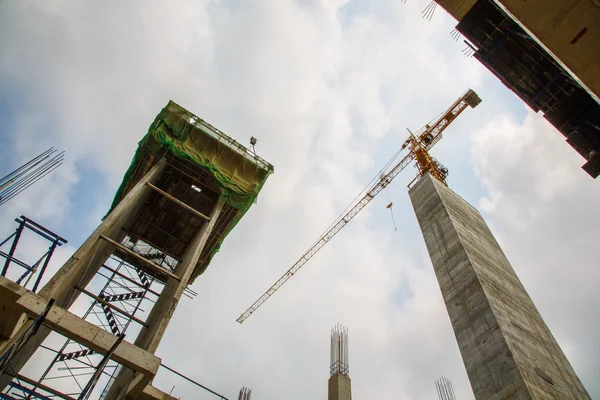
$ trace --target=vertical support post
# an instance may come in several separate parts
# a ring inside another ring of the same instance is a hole
[[[146,320],[146,326],[143,327],[134,344],[139,347],[152,353],[156,351],[183,293],[189,282],[192,273],[198,262],[207,241],[216,223],[224,205],[224,200],[219,200],[213,209],[209,219],[196,234],[189,244],[181,261],[174,272],[181,280],[169,279]],[[131,370],[122,369],[112,385],[106,399],[123,399],[137,382]]]
[[[21,220],[20,222],[19,220],[19,225],[16,231],[16,235],[14,238],[13,242],[9,251],[8,256],[3,267],[1,275],[4,276],[6,275],[9,265],[12,260],[13,256],[24,228],[25,222],[25,220]]]
[[[51,244],[51,245],[46,255],[46,257],[43,265],[39,273],[35,283],[32,290],[35,294],[39,285],[51,258],[58,244],[58,239]]]

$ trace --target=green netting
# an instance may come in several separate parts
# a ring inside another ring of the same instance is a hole
[[[111,205],[109,213],[116,207],[129,189],[137,169],[147,154],[159,155],[164,150],[177,157],[189,160],[210,172],[215,179],[220,191],[220,198],[230,206],[240,211],[209,257],[194,273],[194,278],[205,270],[213,256],[219,251],[222,241],[238,222],[255,201],[269,174],[273,172],[272,165],[250,153],[242,146],[224,134],[175,103],[171,102],[159,113],[146,134],[140,141],[136,152]]]

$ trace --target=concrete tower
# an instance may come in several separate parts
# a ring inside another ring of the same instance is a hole
[[[429,175],[425,175],[409,192],[432,262],[476,399],[590,399],[588,394],[528,295],[525,289],[478,211],[450,189]]]
[[[274,167],[220,131],[172,101],[158,115],[141,141],[108,214],[92,234],[37,294],[0,276],[0,374],[0,391],[10,384],[21,392],[60,397],[63,387],[51,387],[56,380],[45,379],[50,368],[56,365],[69,368],[68,362],[87,360],[77,368],[91,368],[88,381],[77,380],[77,386],[66,393],[81,399],[89,398],[97,383],[104,378],[106,385],[101,399],[173,399],[150,384],[162,362],[155,353],[183,295],[190,293],[189,285],[204,272],[228,234],[252,205]],[[19,372],[52,331],[64,336],[66,344],[55,352],[54,360],[40,379],[28,377]],[[90,306],[90,313],[78,314],[74,303],[81,294]],[[192,344],[182,344],[181,352],[193,352]],[[109,362],[114,364],[108,372],[103,371]],[[131,324],[135,328],[128,331],[124,341],[125,331]]]
[[[349,377],[349,358],[348,335],[348,329],[338,324],[331,332],[330,365],[330,378],[328,384],[328,400],[351,400],[351,381]]]

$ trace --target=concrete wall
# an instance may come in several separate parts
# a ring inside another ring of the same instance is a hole
[[[330,377],[328,385],[328,400],[352,400],[351,391],[351,382],[350,378],[346,375],[341,374],[337,374]]]
[[[427,175],[409,192],[434,268],[476,399],[586,399],[590,398],[517,276],[483,219],[477,210],[440,182]]]
[[[596,95],[600,97],[600,50],[600,0],[494,0],[503,7],[530,32],[552,53],[578,77],[585,86]],[[460,21],[477,0],[435,0],[456,19]]]

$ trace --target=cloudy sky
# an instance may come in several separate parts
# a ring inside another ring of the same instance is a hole
[[[244,144],[252,135],[258,138],[257,152],[276,166],[257,203],[229,237],[205,274],[192,286],[199,294],[194,300],[184,299],[157,353],[166,364],[233,399],[241,386],[251,387],[255,399],[326,399],[330,328],[339,321],[350,330],[350,367],[355,399],[436,399],[434,381],[442,375],[452,380],[458,399],[474,398],[406,189],[416,170],[409,168],[257,313],[240,326],[234,319],[281,276],[400,147],[409,129],[416,130],[443,111],[470,86],[484,101],[477,109],[464,111],[432,153],[450,169],[449,185],[482,212],[528,291],[592,397],[600,397],[600,308],[597,234],[600,218],[597,206],[600,186],[579,168],[584,161],[542,117],[531,112],[477,61],[462,54],[464,44],[449,37],[455,23],[439,6],[430,22],[420,17],[429,0],[344,1],[340,0],[88,1],[52,1],[0,0],[0,176],[52,145],[68,152],[65,166],[0,209],[0,234],[14,230],[13,217],[23,214],[58,232],[70,242],[58,255],[54,268],[88,236],[107,210],[139,140],[162,107],[172,99]],[[192,386],[162,371],[154,385],[184,399],[202,398]],[[392,200],[397,232],[387,205]]]

